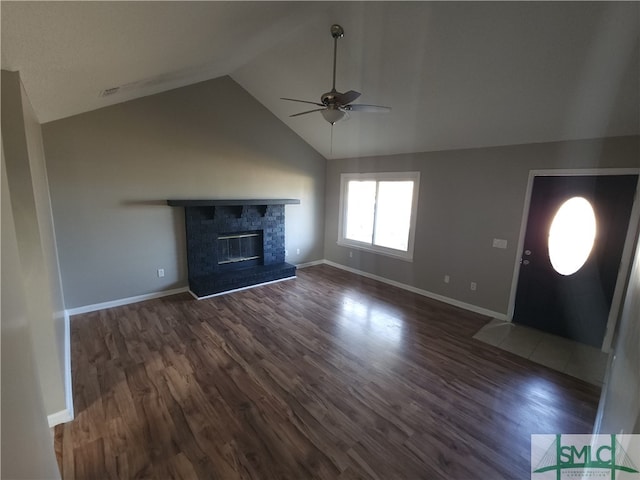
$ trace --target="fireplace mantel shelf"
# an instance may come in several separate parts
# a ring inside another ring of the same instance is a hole
[[[257,205],[272,205],[295,204],[300,204],[300,199],[190,199],[171,199],[166,201],[168,205],[174,207],[196,207],[219,206],[234,206]]]

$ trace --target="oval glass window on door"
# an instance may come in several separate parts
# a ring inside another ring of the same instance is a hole
[[[586,263],[593,248],[596,234],[596,217],[591,203],[583,197],[573,197],[562,204],[555,214],[549,232],[548,247],[550,262],[557,273],[567,276],[574,274]]]

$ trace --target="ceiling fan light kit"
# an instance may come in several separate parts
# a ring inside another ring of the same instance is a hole
[[[333,125],[339,121],[348,118],[348,112],[344,111],[337,108],[326,108],[321,110],[321,113],[326,121]]]
[[[342,120],[349,118],[348,112],[352,112],[385,113],[391,111],[390,107],[374,105],[356,104],[351,104],[361,95],[358,91],[350,90],[344,93],[338,92],[335,87],[336,77],[337,40],[344,36],[344,30],[338,23],[331,26],[330,32],[334,40],[333,71],[333,83],[331,91],[321,95],[320,102],[316,102],[282,97],[282,100],[311,104],[321,108],[314,109],[290,115],[290,117],[295,117],[315,112],[320,111],[326,121],[332,125]]]

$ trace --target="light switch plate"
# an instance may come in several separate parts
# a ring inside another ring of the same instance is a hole
[[[494,238],[493,241],[493,245],[491,245],[495,248],[506,249],[507,247],[507,240],[503,239]]]

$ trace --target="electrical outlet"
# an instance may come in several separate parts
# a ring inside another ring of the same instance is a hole
[[[477,290],[477,283],[475,282],[471,282],[470,285],[470,290],[475,291]]]
[[[163,268],[159,268],[157,271],[157,275],[160,279],[161,278],[165,276],[165,270]]]
[[[296,250],[296,254],[299,255],[300,253],[300,248],[297,248]]]
[[[447,285],[450,281],[450,277],[449,275],[445,275],[444,278],[444,283],[447,283]]]
[[[351,251],[349,251],[349,258],[353,258],[353,252]]]

